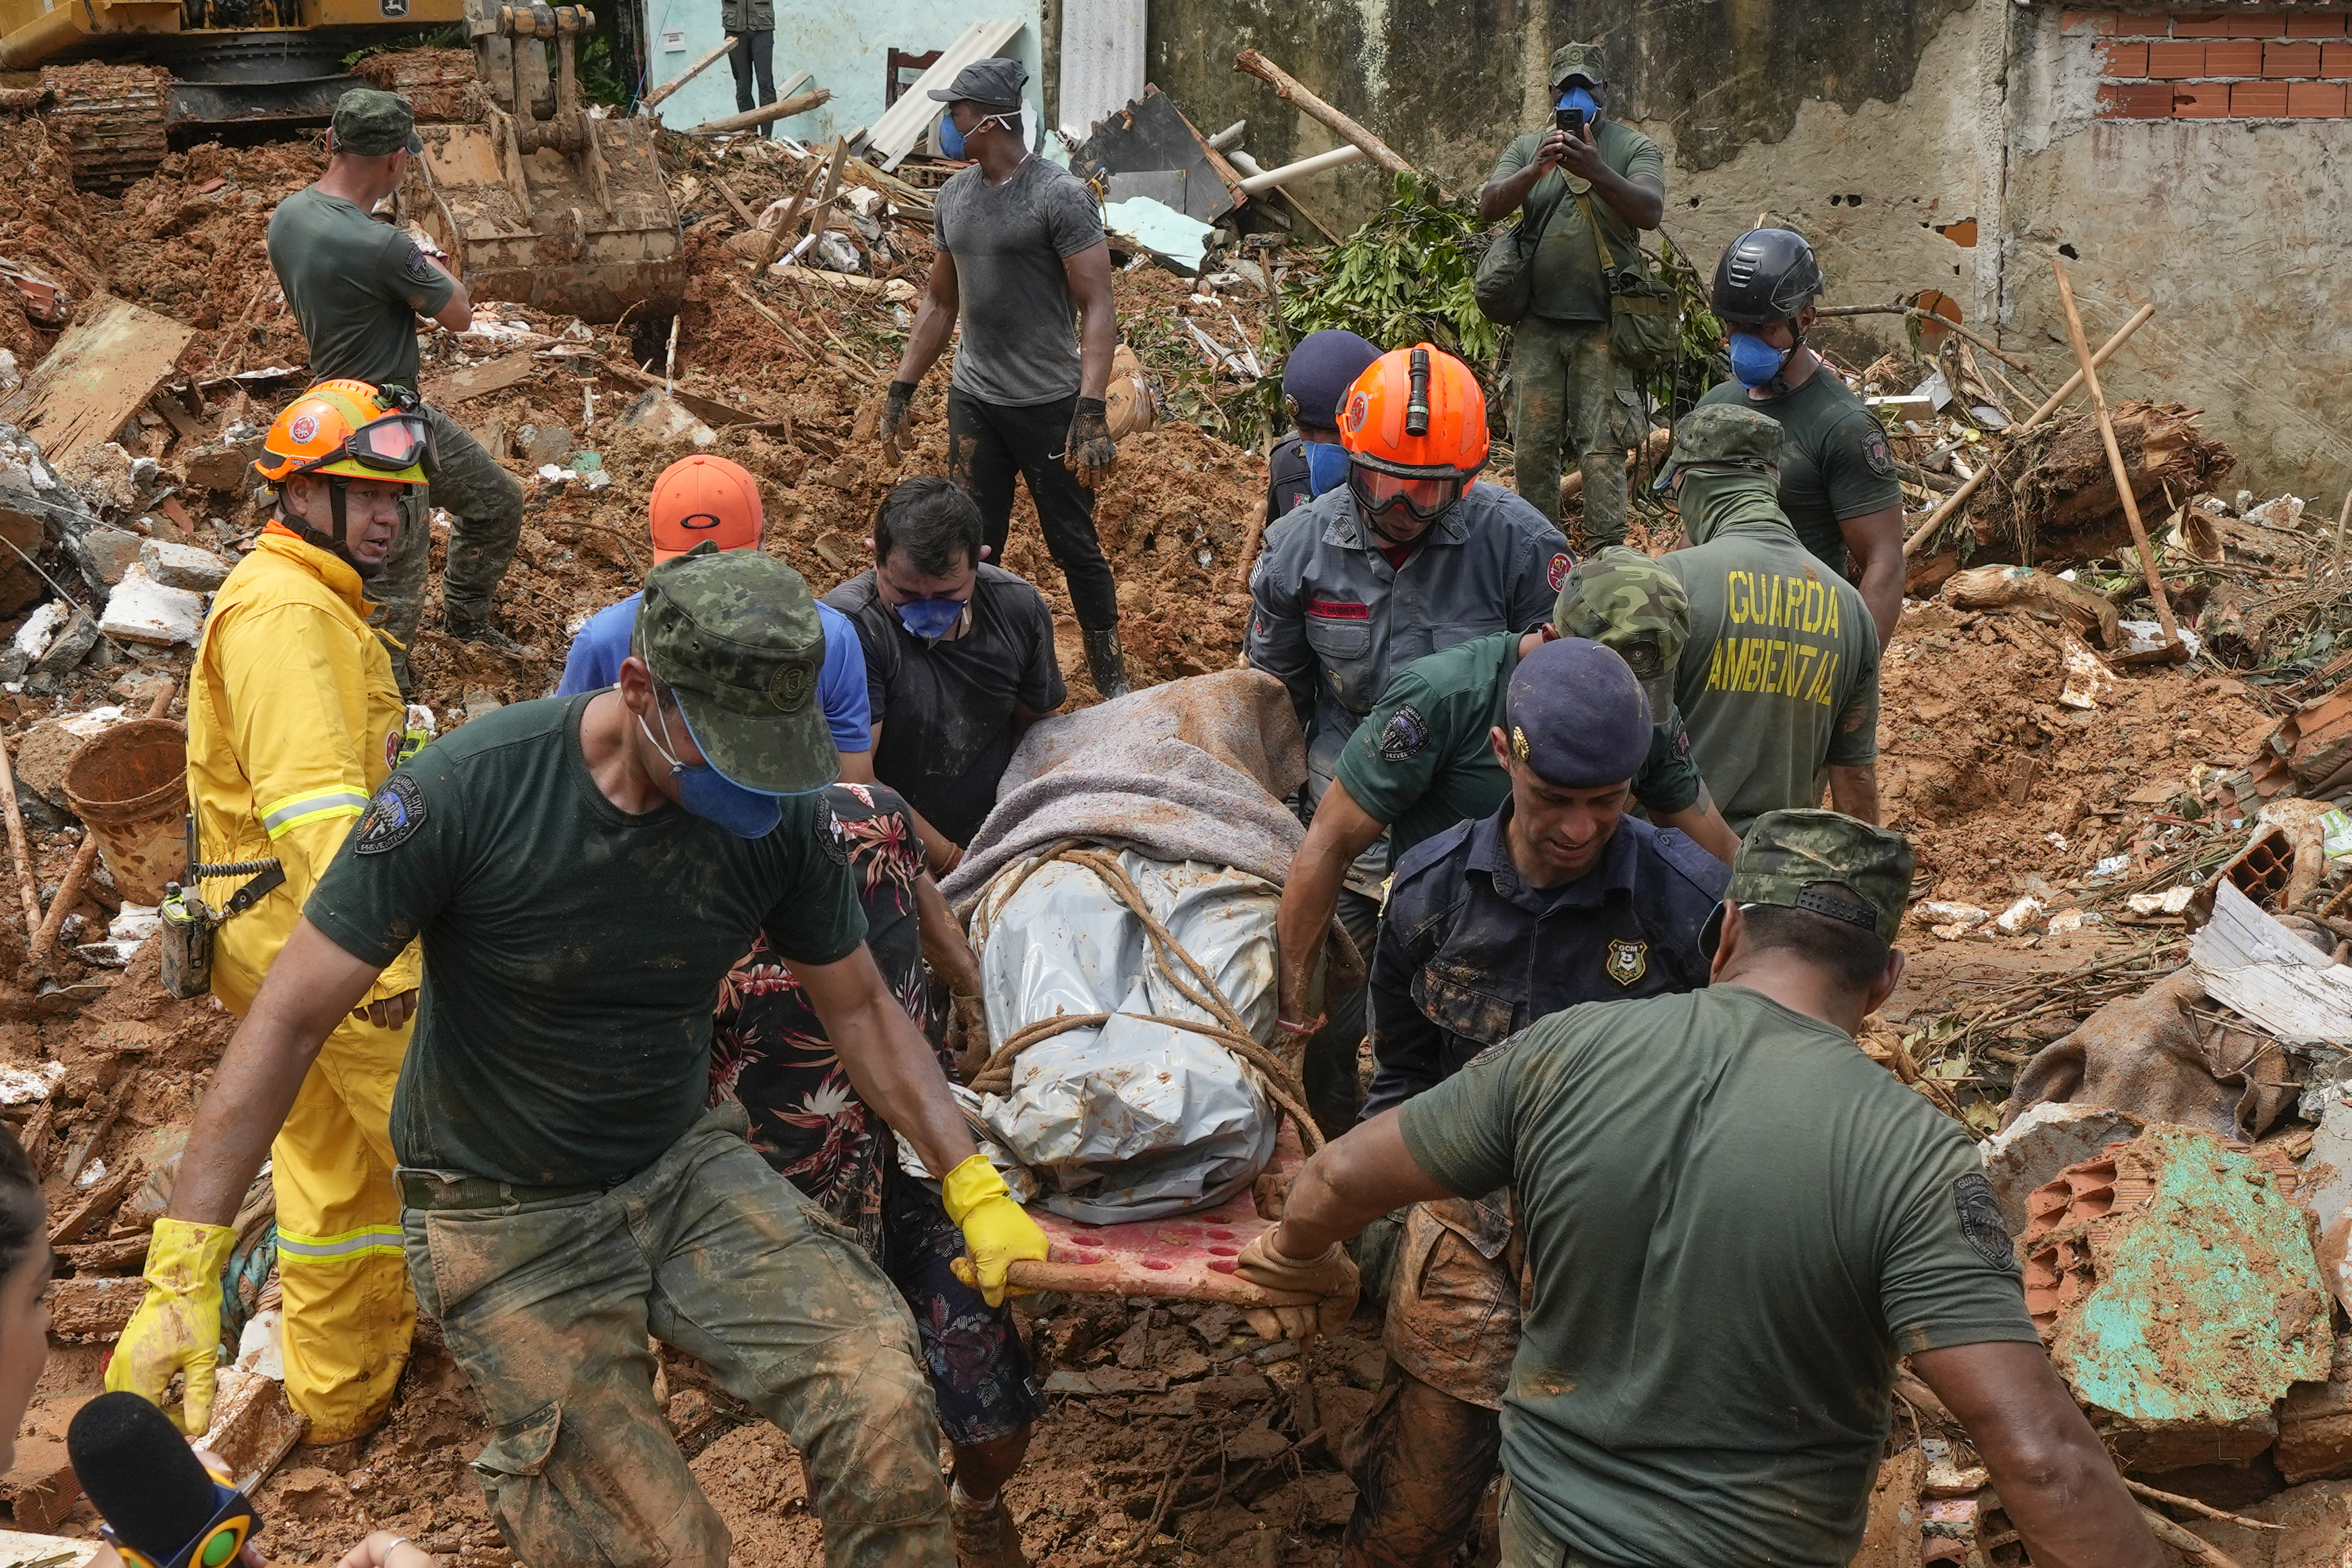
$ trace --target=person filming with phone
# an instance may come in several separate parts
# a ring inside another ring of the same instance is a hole
[[[1639,231],[1656,229],[1662,220],[1664,194],[1663,154],[1653,140],[1601,115],[1606,74],[1601,45],[1571,42],[1555,51],[1549,63],[1554,126],[1517,137],[1506,147],[1479,197],[1481,220],[1493,223],[1522,209],[1528,232],[1536,235],[1529,313],[1517,323],[1511,363],[1512,429],[1518,494],[1558,524],[1563,445],[1573,451],[1583,473],[1583,521],[1579,546],[1585,550],[1624,542],[1627,494],[1624,453],[1645,434],[1634,380],[1610,355],[1611,302],[1607,269],[1639,262]]]

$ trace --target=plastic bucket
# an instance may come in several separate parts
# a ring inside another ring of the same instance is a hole
[[[165,883],[183,880],[185,861],[186,744],[183,725],[167,719],[141,719],[121,724],[87,741],[71,758],[62,781],[68,802],[98,841],[100,855],[124,901],[148,906],[161,904]]]

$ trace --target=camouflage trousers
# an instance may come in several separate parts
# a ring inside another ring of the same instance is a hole
[[[832,1568],[929,1568],[954,1561],[939,1430],[911,1318],[900,1295],[847,1232],[769,1167],[746,1141],[744,1111],[733,1103],[716,1108],[645,1171],[606,1191],[500,1203],[498,1183],[404,1169],[405,1251],[420,1304],[439,1321],[449,1349],[483,1400],[493,1438],[473,1463],[505,1542],[523,1563],[725,1568],[730,1532],[696,1482],[654,1397],[650,1335],[705,1362],[723,1388],[765,1414],[800,1451]]]
[[[1511,362],[1512,428],[1517,492],[1557,525],[1564,451],[1576,454],[1583,476],[1581,545],[1589,549],[1622,542],[1626,533],[1627,487],[1624,452],[1642,439],[1642,422],[1632,381],[1619,370],[1608,352],[1608,322],[1558,322],[1530,316],[1515,328]]]
[[[1522,1252],[1511,1222],[1507,1194],[1480,1200],[1450,1199],[1413,1206],[1406,1214],[1385,1305],[1389,1375],[1362,1426],[1347,1440],[1341,1458],[1360,1494],[1342,1542],[1341,1568],[1444,1568],[1475,1529],[1500,1456],[1500,1410],[1518,1339],[1523,1294]]]
[[[369,596],[379,604],[373,622],[395,641],[394,664],[405,664],[400,650],[413,645],[425,604],[431,542],[429,517],[434,506],[450,511],[453,520],[445,559],[442,597],[449,611],[478,622],[489,619],[493,594],[514,556],[523,519],[523,487],[475,437],[446,413],[426,405],[434,437],[434,456],[425,465],[429,485],[414,492],[404,512],[401,529],[383,572],[369,586]]]

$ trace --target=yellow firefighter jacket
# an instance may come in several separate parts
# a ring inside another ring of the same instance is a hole
[[[202,636],[188,702],[188,784],[203,861],[215,863],[278,857],[284,865],[286,883],[222,926],[215,942],[212,989],[232,1012],[243,1016],[320,877],[400,755],[406,715],[383,643],[367,625],[359,574],[349,564],[273,523],[219,589]],[[414,945],[382,973],[367,999],[388,997],[419,986],[422,965]],[[203,888],[206,906],[218,912],[247,877],[207,878]]]

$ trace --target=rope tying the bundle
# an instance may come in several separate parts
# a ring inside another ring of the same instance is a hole
[[[1003,1095],[1011,1092],[1013,1063],[1021,1052],[1035,1043],[1073,1030],[1105,1025],[1115,1016],[1131,1017],[1198,1034],[1218,1043],[1255,1071],[1267,1094],[1297,1127],[1303,1145],[1311,1153],[1325,1141],[1305,1107],[1305,1092],[1296,1067],[1254,1038],[1244,1019],[1204,969],[1150,911],[1141,892],[1110,852],[1068,839],[1021,865],[1003,892],[986,902],[1002,910],[1037,870],[1056,861],[1071,863],[1094,873],[1139,921],[1151,943],[1155,966],[1178,994],[1213,1018],[1214,1023],[1149,1014],[1066,1014],[1024,1025],[998,1047],[970,1082],[975,1092]],[[971,935],[975,951],[985,946],[984,924],[976,900]]]

